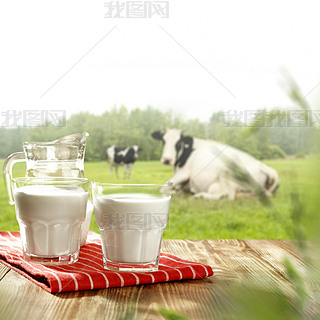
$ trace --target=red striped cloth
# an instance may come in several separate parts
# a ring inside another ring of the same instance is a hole
[[[113,287],[119,287],[152,283],[189,279],[200,279],[214,275],[211,267],[200,263],[187,261],[166,253],[161,253],[159,271],[141,273],[139,272],[118,272],[108,271],[103,268],[101,242],[100,237],[97,233],[89,232],[86,245],[81,248],[78,262],[69,265],[57,266],[47,266],[23,261],[20,237],[19,232],[0,232],[0,262],[11,268],[51,293],[56,293],[70,291],[97,289]]]

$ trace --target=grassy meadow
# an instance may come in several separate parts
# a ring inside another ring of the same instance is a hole
[[[295,159],[291,160],[282,160],[266,161],[267,164],[278,170],[281,179],[281,183],[276,195],[272,199],[273,206],[265,207],[256,198],[239,199],[235,201],[224,199],[217,201],[212,201],[200,199],[195,199],[189,194],[180,193],[173,195],[170,208],[169,223],[164,234],[164,238],[171,239],[240,238],[244,239],[253,238],[285,239],[292,238],[292,222],[290,218],[291,202],[291,193],[296,192],[303,195],[312,190],[312,185],[316,186],[312,168],[316,168],[316,159]],[[163,183],[172,177],[172,167],[166,166],[157,161],[137,161],[134,166],[130,183]],[[128,183],[128,180],[122,179],[123,169],[119,169],[120,179],[110,175],[109,167],[106,162],[90,162],[85,164],[85,172],[88,179],[104,182]],[[19,228],[15,218],[14,207],[8,205],[2,177],[0,183],[0,231],[18,231]],[[24,163],[15,165],[14,176],[24,176],[25,172]],[[93,217],[90,229],[99,233],[98,228]],[[4,161],[1,161],[1,168]]]

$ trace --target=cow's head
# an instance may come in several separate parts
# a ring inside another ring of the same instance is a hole
[[[183,166],[188,157],[192,151],[192,141],[190,144],[189,141],[193,138],[184,136],[183,137],[182,130],[176,129],[167,129],[164,133],[160,131],[156,131],[151,134],[154,139],[159,140],[163,142],[163,150],[160,162],[167,165]]]
[[[132,147],[134,151],[134,159],[136,160],[138,157],[139,153],[142,149],[137,145],[133,145]]]

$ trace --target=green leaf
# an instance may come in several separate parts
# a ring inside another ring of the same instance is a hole
[[[188,320],[189,318],[182,314],[178,312],[162,307],[159,307],[156,309],[158,313],[162,315],[165,319],[170,320]]]

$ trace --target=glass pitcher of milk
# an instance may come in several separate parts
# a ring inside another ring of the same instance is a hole
[[[20,162],[26,162],[26,177],[60,177],[81,178],[85,178],[84,169],[84,159],[86,143],[86,139],[90,135],[86,132],[81,134],[78,133],[65,136],[51,142],[25,142],[23,145],[23,152],[17,152],[10,155],[6,160],[3,167],[3,172],[5,185],[9,201],[9,204],[14,205],[12,179],[12,169],[15,163]],[[93,210],[93,206],[92,201],[88,201],[87,208],[86,218],[83,224],[82,229],[81,246],[85,243],[87,234],[89,229]]]

